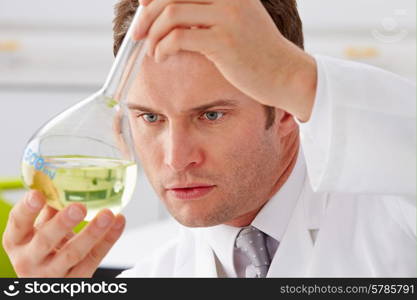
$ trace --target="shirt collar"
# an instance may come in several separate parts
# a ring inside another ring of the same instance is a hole
[[[204,228],[203,232],[205,239],[211,248],[214,252],[221,264],[227,277],[236,277],[236,273],[233,260],[235,240],[241,228],[222,224],[212,227]]]
[[[306,173],[306,169],[303,152],[300,146],[296,163],[290,175],[287,180],[277,193],[269,200],[259,212],[251,224],[276,240],[281,241],[286,229],[296,203],[301,193],[305,178]],[[219,260],[225,272],[229,276],[236,276],[233,259],[235,239],[241,228],[222,224],[202,229],[203,233],[207,242]]]

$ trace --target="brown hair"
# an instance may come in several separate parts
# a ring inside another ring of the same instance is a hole
[[[302,49],[304,49],[304,40],[302,28],[302,23],[298,13],[296,0],[260,0],[268,12],[277,27],[283,36],[290,41]],[[139,5],[139,0],[120,0],[115,6],[115,17],[113,23],[113,39],[114,37],[113,52],[116,55],[126,34],[135,13]],[[275,120],[275,108],[270,106],[265,106],[266,116],[266,129],[270,128],[273,124]]]

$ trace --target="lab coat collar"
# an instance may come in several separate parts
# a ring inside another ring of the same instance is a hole
[[[300,152],[300,167],[301,171],[304,175],[297,179],[298,182],[293,185],[296,187],[296,195],[292,204],[291,213],[286,216],[280,216],[283,218],[287,217],[286,228],[279,232],[277,231],[281,228],[277,227],[276,233],[280,235],[280,244],[271,263],[267,277],[298,277],[307,276],[314,250],[314,246],[317,238],[322,220],[326,212],[327,202],[328,197],[327,193],[314,192],[311,187],[304,161],[304,156],[302,150]],[[265,224],[263,228],[269,228],[270,224]],[[275,212],[280,213],[279,209]]]

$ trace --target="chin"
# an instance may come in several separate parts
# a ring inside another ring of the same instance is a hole
[[[226,205],[222,198],[211,195],[210,197],[206,197],[193,201],[185,202],[169,197],[162,197],[163,201],[170,215],[174,218],[181,224],[187,227],[209,227],[218,225],[226,222],[231,219],[236,214],[230,205]]]
[[[191,219],[178,218],[174,217],[178,222],[184,226],[192,228],[194,228],[209,227],[218,225],[221,223],[213,222],[208,222],[205,220],[195,218]]]
[[[187,227],[209,227],[221,224],[222,222],[218,219],[218,215],[208,214],[207,210],[199,211],[198,212],[187,209],[183,209],[180,211],[175,210],[175,211],[168,209],[171,215],[181,224]]]

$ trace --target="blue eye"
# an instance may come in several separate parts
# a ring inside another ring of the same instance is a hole
[[[157,122],[158,120],[158,116],[157,114],[149,113],[145,113],[147,114],[143,114],[142,116],[146,122],[153,123]]]
[[[204,115],[205,118],[210,121],[215,121],[221,118],[224,114],[225,113],[214,111],[208,111],[210,112],[205,112]]]

